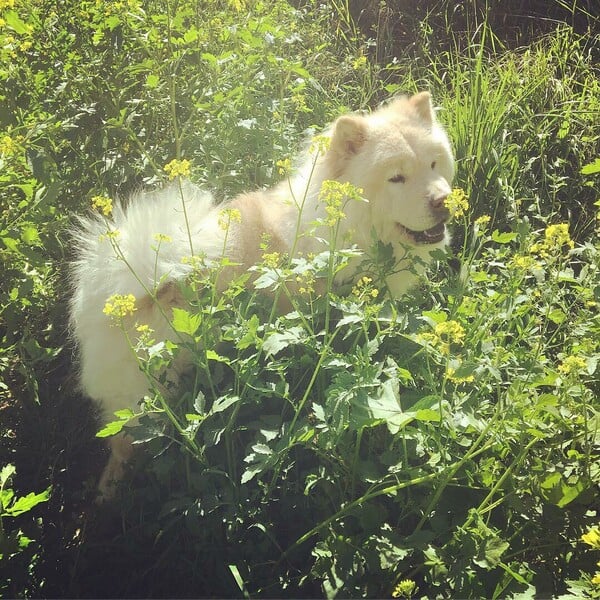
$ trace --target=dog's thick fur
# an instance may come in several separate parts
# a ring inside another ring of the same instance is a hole
[[[330,138],[328,149],[320,156],[308,153],[295,175],[272,189],[244,194],[216,207],[210,194],[188,183],[183,183],[184,212],[179,186],[171,186],[161,191],[141,194],[125,205],[114,206],[111,228],[119,232],[116,242],[122,257],[116,255],[113,242],[104,235],[108,227],[102,218],[85,220],[74,236],[78,258],[73,268],[74,290],[71,306],[71,328],[79,348],[82,391],[101,403],[107,415],[125,407],[135,407],[148,390],[148,382],[138,367],[122,331],[102,312],[108,298],[115,294],[134,294],[137,308],[131,320],[131,332],[136,322],[152,327],[155,340],[168,339],[172,332],[164,313],[182,301],[173,284],[189,275],[191,265],[181,260],[193,254],[219,260],[223,254],[239,267],[230,267],[233,276],[262,260],[261,240],[268,236],[270,252],[317,252],[324,249],[321,235],[313,235],[314,221],[326,215],[318,194],[325,180],[347,181],[362,189],[366,202],[350,201],[344,207],[345,218],[341,219],[339,240],[358,246],[367,256],[375,238],[393,247],[399,264],[384,283],[394,297],[403,294],[415,281],[414,269],[405,261],[427,262],[431,251],[448,243],[444,224],[450,216],[444,205],[454,173],[453,159],[448,138],[436,120],[429,93],[423,92],[410,98],[399,98],[369,115],[345,115],[336,120],[325,135]],[[98,487],[108,494],[110,481],[121,477],[122,462],[129,456],[130,446],[119,436],[111,442],[112,454]],[[225,206],[239,210],[241,221],[232,220],[226,235],[218,220]],[[161,244],[157,259],[155,234],[168,235],[172,241]],[[156,290],[160,303],[148,297],[147,290]]]

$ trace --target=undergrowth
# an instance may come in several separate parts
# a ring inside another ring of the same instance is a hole
[[[372,62],[373,42],[361,38],[342,2],[293,9],[287,3],[205,2],[65,2],[58,8],[44,0],[0,0],[0,264],[0,370],[2,465],[0,511],[0,590],[4,596],[537,597],[600,597],[598,567],[598,357],[600,353],[598,207],[599,78],[592,59],[598,37],[579,38],[565,25],[524,49],[492,51],[486,26],[470,32],[469,50],[420,51],[411,61],[402,57],[383,65]],[[212,294],[215,275],[202,272],[188,282],[189,308],[172,314],[180,342],[167,344],[142,327],[132,344],[149,379],[160,378],[163,367],[184,349],[193,353],[197,368],[169,404],[158,391],[141,404],[137,426],[125,410],[103,435],[127,426],[142,450],[119,497],[115,519],[89,506],[95,478],[78,464],[92,420],[66,371],[71,351],[67,341],[63,300],[68,296],[69,220],[99,198],[114,198],[140,186],[161,185],[171,159],[189,160],[192,178],[224,196],[277,181],[305,135],[313,133],[346,109],[367,109],[393,94],[430,88],[457,152],[457,184],[469,195],[470,209],[454,222],[452,248],[437,257],[426,281],[400,301],[391,302],[375,280],[361,279],[347,295],[316,294],[314,282],[343,268],[348,253],[294,259],[265,255],[255,287],[234,281],[223,295]],[[288,297],[292,310],[277,314],[264,289]]]

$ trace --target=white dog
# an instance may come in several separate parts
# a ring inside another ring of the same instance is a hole
[[[148,393],[149,383],[139,367],[122,330],[114,326],[103,310],[108,298],[116,294],[136,296],[136,312],[124,323],[134,337],[136,323],[150,325],[157,341],[173,335],[167,318],[172,307],[184,302],[174,283],[185,279],[193,267],[183,258],[195,255],[217,260],[224,255],[234,264],[230,268],[229,278],[262,261],[265,233],[270,252],[303,253],[323,251],[323,235],[315,235],[314,222],[327,216],[320,192],[324,181],[349,182],[360,189],[365,201],[350,201],[344,204],[338,239],[346,245],[355,245],[368,257],[374,239],[393,246],[397,266],[381,285],[397,298],[416,282],[414,264],[425,264],[432,250],[444,246],[448,240],[445,224],[451,215],[445,206],[454,172],[453,157],[447,136],[435,118],[429,93],[423,92],[408,98],[399,98],[368,115],[348,115],[338,118],[325,134],[327,148],[316,154],[309,151],[296,174],[272,189],[243,194],[217,207],[211,195],[188,183],[141,195],[124,206],[115,206],[109,228],[118,232],[118,237],[107,236],[107,221],[98,217],[84,221],[75,236],[78,259],[74,266],[74,292],[71,305],[71,325],[79,348],[82,391],[100,403],[108,416],[117,409],[135,406]],[[109,484],[122,476],[122,467],[130,452],[130,444],[124,436],[115,436],[111,442],[112,455],[100,481],[99,490],[110,495]],[[219,223],[224,207],[235,209],[241,219],[232,219],[226,233]],[[171,239],[156,252],[156,234],[163,234]]]

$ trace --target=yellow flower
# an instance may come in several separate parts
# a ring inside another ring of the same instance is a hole
[[[475,224],[480,226],[483,227],[487,225],[491,220],[491,217],[488,215],[482,215],[475,220]]]
[[[591,580],[591,583],[596,586],[600,586],[600,572],[596,572],[594,576]]]
[[[228,230],[231,223],[234,222],[241,223],[242,217],[240,210],[235,208],[226,208],[220,211],[218,219],[218,224],[220,228],[224,231]]]
[[[441,338],[446,338],[450,343],[460,344],[464,341],[465,335],[465,331],[461,324],[456,321],[451,320],[437,323],[434,329],[436,335]]]
[[[348,182],[343,183],[335,180],[326,180],[322,183],[319,195],[319,201],[324,203],[327,216],[324,223],[333,228],[345,215],[342,209],[345,204],[348,200],[358,200],[362,199],[363,190]]]
[[[466,335],[465,331],[461,324],[456,321],[450,320],[435,324],[434,332],[426,332],[419,334],[419,338],[424,341],[429,343],[436,348],[443,354],[449,354],[451,344],[461,345]]]
[[[284,176],[290,175],[289,174],[291,170],[291,162],[290,158],[285,158],[287,159],[278,160],[276,163],[279,175]]]
[[[92,206],[100,212],[105,216],[110,216],[112,213],[112,199],[105,196],[93,196],[92,199]]]
[[[546,229],[544,235],[544,240],[536,243],[531,246],[530,250],[532,254],[537,254],[543,258],[548,258],[559,253],[565,246],[569,249],[574,249],[574,242],[570,237],[568,224],[567,223],[549,225]]]
[[[181,160],[177,159],[174,159],[164,166],[164,169],[170,180],[172,180],[179,176],[184,177],[189,177],[191,172],[191,165],[190,161],[185,159]]]
[[[156,233],[153,237],[155,238],[153,239],[159,243],[168,243],[172,242],[172,240],[171,236],[164,234],[160,233]]]
[[[367,66],[367,60],[366,56],[362,55],[353,60],[352,67],[355,70],[360,70]]]
[[[454,188],[445,200],[443,205],[448,209],[452,216],[457,218],[463,216],[469,208],[468,199],[464,191],[460,188]]]
[[[597,526],[592,528],[585,534],[581,535],[581,540],[585,543],[589,545],[596,550],[600,550],[600,530]]]
[[[135,296],[131,294],[124,295],[120,294],[113,294],[106,302],[103,311],[103,313],[117,321],[127,316],[131,315],[135,312],[136,308],[135,304],[136,300]]]
[[[465,383],[474,381],[474,375],[460,376],[456,376],[456,369],[452,368],[453,367],[448,367],[446,373],[447,378],[451,381],[455,383]]]
[[[276,268],[279,266],[281,258],[281,254],[277,252],[273,252],[271,253],[264,253],[262,256],[262,260],[265,266],[272,268]]]
[[[9,8],[9,9],[13,9],[15,5],[15,0],[0,0],[0,10],[3,10]]]
[[[572,249],[574,248],[574,243],[569,234],[569,226],[565,223],[559,224],[549,225],[545,232],[545,241],[548,246],[557,246],[559,247],[565,245]]]
[[[530,256],[520,255],[515,255],[510,263],[518,270],[523,271],[529,271],[535,268],[540,266],[538,262],[534,258]]]
[[[0,155],[6,156],[10,156],[15,154],[19,151],[21,144],[24,140],[23,136],[19,135],[12,137],[9,135],[5,135],[0,138]]]
[[[392,598],[409,598],[415,594],[417,590],[416,583],[412,580],[406,579],[400,581],[395,587],[392,593]]]
[[[331,142],[331,138],[325,135],[318,135],[313,138],[310,145],[309,152],[312,154],[316,153],[322,155],[326,154],[330,146]]]
[[[571,355],[564,358],[562,362],[558,367],[558,371],[566,375],[579,373],[587,369],[587,363],[582,357]]]

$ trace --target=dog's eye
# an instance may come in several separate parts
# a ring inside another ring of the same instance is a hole
[[[432,170],[435,169],[436,163],[436,161],[435,161],[431,163],[431,168]]]
[[[404,183],[406,180],[404,176],[400,174],[399,174],[389,179],[389,182],[396,183]]]

